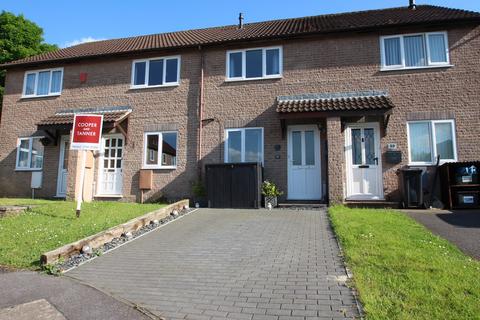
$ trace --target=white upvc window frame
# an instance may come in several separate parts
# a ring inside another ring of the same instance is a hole
[[[22,98],[30,98],[49,97],[60,96],[63,90],[63,84],[64,70],[63,66],[58,68],[52,68],[36,70],[30,70],[25,72],[24,77],[22,91]],[[40,94],[42,95],[37,94],[38,90],[38,84],[39,74],[42,72],[46,72],[50,72],[49,87],[49,92],[46,94]],[[60,92],[51,92],[52,80],[53,72],[60,71],[61,73],[60,88]],[[27,76],[31,74],[35,74],[34,94],[26,94],[27,80]]]
[[[283,77],[283,46],[272,46],[270,47],[262,47],[250,48],[234,50],[227,50],[226,55],[226,81],[247,81],[251,80],[272,79],[278,79]],[[246,78],[246,52],[254,50],[262,50],[262,77],[254,77]],[[269,75],[266,74],[267,65],[266,62],[266,50],[279,49],[279,74]],[[242,76],[238,77],[230,77],[230,53],[242,53]]]
[[[407,121],[407,135],[408,151],[408,155],[409,165],[414,166],[430,166],[435,164],[437,157],[436,135],[435,128],[435,124],[440,123],[450,123],[452,131],[452,136],[454,159],[440,159],[440,164],[451,162],[456,162],[458,158],[457,149],[456,133],[456,129],[455,120],[451,119],[446,120],[423,120]],[[410,129],[409,125],[413,123],[428,123],[431,136],[430,137],[431,151],[432,157],[431,161],[427,162],[417,161],[412,161],[412,149],[410,143]]]
[[[131,84],[130,88],[133,89],[154,88],[161,87],[166,87],[179,86],[180,84],[181,55],[175,55],[173,56],[156,57],[145,59],[137,59],[132,61],[131,74]],[[162,84],[158,85],[148,85],[150,60],[163,60],[163,71]],[[166,78],[167,74],[166,73],[167,65],[166,60],[177,59],[177,82],[170,82],[166,83]],[[145,71],[145,83],[141,85],[134,85],[135,75],[135,63],[146,62]]]
[[[424,32],[418,33],[402,34],[383,36],[380,37],[381,71],[404,70],[420,69],[452,67],[450,60],[448,33],[447,31],[437,31],[435,32]],[[406,66],[405,55],[404,42],[404,38],[411,36],[423,36],[424,38],[426,49],[425,53],[427,65],[423,66],[412,66],[410,67]],[[444,36],[446,54],[447,62],[432,62],[431,60],[429,38],[430,35],[440,35],[440,34]],[[385,40],[399,38],[400,40],[401,60],[401,64],[397,65],[386,66],[385,45]]]
[[[264,162],[264,128],[262,127],[245,127],[243,128],[231,128],[225,129],[225,135],[224,133],[225,138],[224,143],[224,163],[231,163],[233,162],[229,162],[228,155],[229,144],[228,140],[230,131],[231,132],[241,132],[241,163],[245,163],[245,141],[246,143],[245,137],[245,133],[247,130],[251,130],[255,129],[257,130],[261,130],[261,162],[263,166]]]
[[[177,130],[171,130],[167,131],[158,131],[144,132],[144,145],[142,159],[142,169],[176,169],[178,164],[178,134],[179,134]],[[177,153],[176,158],[175,165],[169,166],[162,165],[163,161],[163,135],[168,133],[176,133],[176,149]],[[148,141],[146,137],[150,135],[158,135],[158,141],[159,145],[158,147],[157,164],[147,164],[147,158],[151,158],[152,154],[147,154],[147,143]]]
[[[45,153],[45,149],[43,150],[42,167],[38,168],[33,168],[31,167],[31,163],[33,144],[33,139],[40,139],[45,138],[42,136],[36,136],[32,137],[21,137],[17,138],[16,158],[15,167],[15,171],[42,171],[43,169],[44,159]],[[24,141],[22,140],[27,140],[29,141],[29,145],[28,150],[26,149],[22,151],[24,152],[28,152],[28,156],[27,160],[28,166],[26,167],[20,167],[19,164],[19,158],[21,150],[20,145],[21,147],[21,141]]]

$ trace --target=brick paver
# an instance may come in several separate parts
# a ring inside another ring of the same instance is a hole
[[[78,268],[68,272],[69,276],[85,281],[114,295],[135,303],[167,319],[275,319],[343,319],[356,317],[358,313],[351,290],[342,282],[346,275],[337,243],[330,229],[325,210],[312,211],[264,210],[223,210],[201,209],[189,215]]]

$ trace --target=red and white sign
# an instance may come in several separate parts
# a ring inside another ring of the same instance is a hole
[[[103,120],[103,115],[83,114],[76,114],[74,120],[71,145],[70,148],[72,150],[100,150],[101,137]]]

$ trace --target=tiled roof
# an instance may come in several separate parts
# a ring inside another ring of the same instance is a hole
[[[99,114],[103,114],[103,123],[112,123],[120,120],[129,114],[132,110],[122,107],[115,107],[113,108],[104,108],[84,109],[80,109],[75,111],[75,113],[72,110],[60,111],[51,116],[44,119],[37,123],[38,126],[62,125],[66,125],[73,124],[74,120],[74,115],[80,113]]]
[[[59,61],[107,55],[139,52],[160,49],[191,47],[249,40],[258,40],[276,38],[284,38],[303,35],[382,28],[392,26],[427,24],[469,21],[480,23],[480,13],[443,7],[424,5],[420,5],[414,10],[404,7],[355,12],[314,16],[261,22],[244,24],[244,28],[240,29],[235,25],[149,35],[101,41],[86,43],[31,57],[11,62],[2,66],[8,66],[37,63],[51,61]]]
[[[326,94],[311,94],[291,96],[281,96],[277,98],[277,106],[276,111],[280,113],[311,112],[351,111],[376,110],[388,110],[393,108],[394,106],[391,100],[386,92],[378,91],[372,91],[370,92],[334,93]]]

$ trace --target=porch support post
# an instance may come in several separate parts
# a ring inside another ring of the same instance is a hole
[[[344,191],[346,178],[345,169],[345,152],[344,154],[345,139],[342,130],[341,117],[328,117],[326,120],[327,142],[328,148],[328,162],[327,166],[328,178],[328,189],[329,203],[330,205],[335,204],[342,203],[344,199]]]

